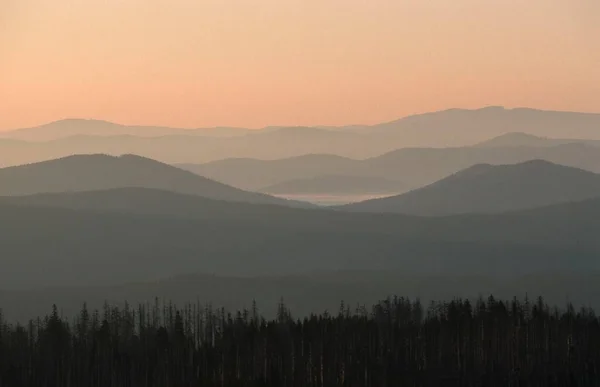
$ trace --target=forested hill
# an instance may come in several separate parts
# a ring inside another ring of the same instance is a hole
[[[563,313],[547,306],[542,299],[504,302],[491,298],[473,304],[461,300],[433,303],[428,307],[402,298],[386,299],[369,309],[341,304],[339,310],[296,320],[284,304],[280,303],[276,319],[267,321],[261,317],[257,306],[234,314],[193,303],[179,308],[173,305],[147,304],[120,309],[108,307],[99,312],[84,309],[72,323],[62,320],[56,306],[48,317],[30,321],[26,326],[10,326],[0,321],[0,386],[78,386],[101,387],[134,386],[299,386],[354,386],[359,387],[410,386],[597,386],[600,382],[600,322],[591,310],[574,311],[569,305]]]

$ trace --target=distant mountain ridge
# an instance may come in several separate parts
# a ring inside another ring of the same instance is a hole
[[[76,136],[97,136],[101,137],[120,136],[155,137],[185,135],[199,136],[200,135],[222,137],[241,135],[246,134],[250,129],[226,127],[220,127],[197,129],[187,129],[159,126],[131,125],[123,125],[103,120],[93,119],[83,119],[73,118],[60,120],[34,127],[18,129],[6,132],[0,132],[0,138],[8,138],[29,141],[49,141]]]
[[[579,169],[555,164],[540,160],[533,160],[522,163],[509,165],[499,165],[479,164],[458,172],[427,186],[400,195],[345,205],[339,208],[350,211],[387,212],[429,216],[442,216],[469,213],[497,213],[521,210],[568,202],[580,201],[600,196],[600,175]]]
[[[258,193],[244,191],[147,158],[131,155],[116,157],[98,154],[96,155],[76,155],[50,161],[0,169],[0,195],[7,196],[29,195],[41,193],[74,192],[136,187],[159,189],[227,201],[311,207],[306,203],[290,201]]]
[[[492,136],[497,136],[511,132],[522,132],[544,137],[556,137],[560,138],[568,135],[572,137],[584,139],[599,139],[600,135],[595,129],[600,119],[600,113],[589,113],[545,110],[521,107],[515,108],[506,108],[502,106],[490,106],[477,109],[460,109],[456,108],[408,116],[391,122],[379,124],[374,126],[378,130],[393,130],[401,128],[418,138],[431,133],[425,133],[435,128],[437,134],[445,138],[453,135],[465,141],[476,136],[481,136],[480,142]]]
[[[65,120],[38,127],[0,133],[0,165],[13,165],[83,153],[104,153],[113,155],[131,153],[170,163],[201,163],[234,157],[240,158],[277,159],[316,153],[327,153],[357,159],[371,158],[401,148],[420,148],[465,147],[511,132],[521,132],[543,137],[600,140],[600,114],[550,111],[521,108],[507,109],[500,107],[489,107],[475,110],[455,109],[410,116],[386,123],[371,126],[353,125],[342,127],[271,127],[254,130],[240,128],[182,129],[146,126],[128,126],[93,120]],[[7,144],[2,141],[17,139],[25,142]],[[86,135],[75,140],[69,138]],[[131,136],[124,141],[123,136]]]

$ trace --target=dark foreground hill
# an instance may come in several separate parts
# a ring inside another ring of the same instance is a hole
[[[430,216],[439,216],[466,213],[497,213],[544,206],[566,202],[575,202],[600,196],[600,175],[575,168],[562,166],[544,161],[536,160],[518,164],[493,166],[485,164],[476,165],[425,187],[400,195],[345,205],[342,209],[351,211],[388,212]]]
[[[84,199],[54,197],[48,196],[36,204],[32,198],[7,198],[0,201],[0,255],[3,265],[0,281],[5,289],[76,285],[107,285],[156,279],[191,272],[200,272],[224,275],[284,275],[317,270],[385,270],[400,269],[408,274],[519,275],[546,270],[594,270],[600,267],[600,244],[596,231],[600,225],[600,201],[594,200],[502,215],[432,218],[379,214],[346,213],[329,210],[306,210],[238,203],[235,210],[219,210],[214,201],[168,193],[148,193],[155,199],[143,199],[145,194],[116,190],[103,193],[80,193]],[[122,206],[128,197],[137,197],[136,205]]]
[[[133,155],[126,155],[118,157],[103,155],[76,155],[70,157],[32,164],[0,169],[0,195],[9,196],[56,192],[71,192],[100,190],[129,187],[138,187],[158,189],[228,201],[268,204],[308,206],[308,204],[281,199],[258,193],[244,191],[153,160]]]

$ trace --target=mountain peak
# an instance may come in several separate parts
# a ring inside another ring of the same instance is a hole
[[[504,107],[505,106],[495,105],[489,105],[491,106],[487,106],[474,110],[483,111],[500,111],[511,110]]]
[[[486,173],[497,166],[487,163],[480,163],[454,173],[451,177],[459,177],[474,176]]]

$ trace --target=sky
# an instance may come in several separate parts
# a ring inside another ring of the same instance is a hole
[[[97,118],[125,124],[147,124],[189,128],[220,126],[261,127],[269,125],[332,125],[381,123],[411,114],[456,107],[473,108],[490,105],[521,106],[546,109],[600,112],[600,0],[587,0],[0,0],[0,130],[33,126],[64,118]]]

